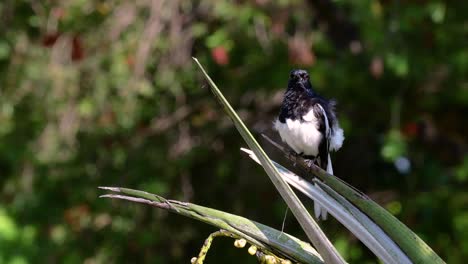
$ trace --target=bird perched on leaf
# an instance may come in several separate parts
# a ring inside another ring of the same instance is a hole
[[[306,159],[310,162],[316,164],[331,174],[333,174],[333,170],[329,152],[338,150],[342,145],[344,138],[343,130],[340,126],[335,111],[335,101],[326,99],[315,92],[310,82],[308,73],[304,70],[291,70],[287,88],[278,118],[274,123],[274,127],[279,133],[283,141],[287,143],[292,150]],[[328,212],[315,202],[314,211],[316,218],[326,220]]]

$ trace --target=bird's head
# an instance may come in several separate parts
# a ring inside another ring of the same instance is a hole
[[[301,88],[305,89],[312,90],[312,86],[310,82],[309,75],[305,70],[300,69],[296,69],[291,71],[288,83],[288,88]]]

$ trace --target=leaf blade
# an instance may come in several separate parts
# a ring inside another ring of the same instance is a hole
[[[275,253],[280,255],[302,263],[322,264],[324,263],[317,251],[307,243],[297,238],[285,233],[252,220],[236,215],[218,210],[194,204],[173,200],[168,200],[163,197],[143,191],[125,188],[115,187],[100,187],[102,189],[118,193],[101,195],[102,198],[121,199],[150,205],[206,223],[228,231],[246,239],[252,244],[269,249]]]

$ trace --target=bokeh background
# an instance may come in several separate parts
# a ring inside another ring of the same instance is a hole
[[[241,215],[280,229],[285,209],[285,205],[263,171],[238,149],[246,145],[213,98],[190,56],[198,57],[255,135],[262,133],[275,136],[271,129],[291,68],[304,68],[310,72],[316,90],[325,96],[337,98],[339,114],[346,138],[343,148],[333,157],[336,175],[368,194],[412,229],[449,263],[461,263],[468,258],[468,19],[468,5],[465,1],[339,0],[252,0],[248,1],[208,0],[204,1],[158,0],[117,1],[79,0],[50,1],[4,0],[0,2],[0,263],[186,263],[197,254],[205,238],[216,229],[186,218],[142,205],[101,199],[98,186],[122,186],[149,191],[169,198],[192,202]],[[322,225],[343,256],[352,263],[376,263],[374,256],[332,218]],[[231,239],[218,238],[209,253],[206,263],[257,263],[246,251],[233,248]],[[285,231],[306,240],[294,218],[289,214]],[[273,148],[261,141],[270,155],[283,163],[288,163]]]

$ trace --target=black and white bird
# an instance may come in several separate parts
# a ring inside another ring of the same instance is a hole
[[[274,123],[274,127],[278,132],[283,141],[298,154],[315,163],[332,175],[333,171],[330,155],[330,151],[336,151],[341,148],[344,140],[344,135],[343,130],[340,126],[335,113],[335,101],[325,99],[314,91],[310,82],[308,73],[304,70],[291,70],[287,88],[278,118]],[[327,216],[327,211],[316,202],[314,207],[314,211],[316,218],[326,220]]]

